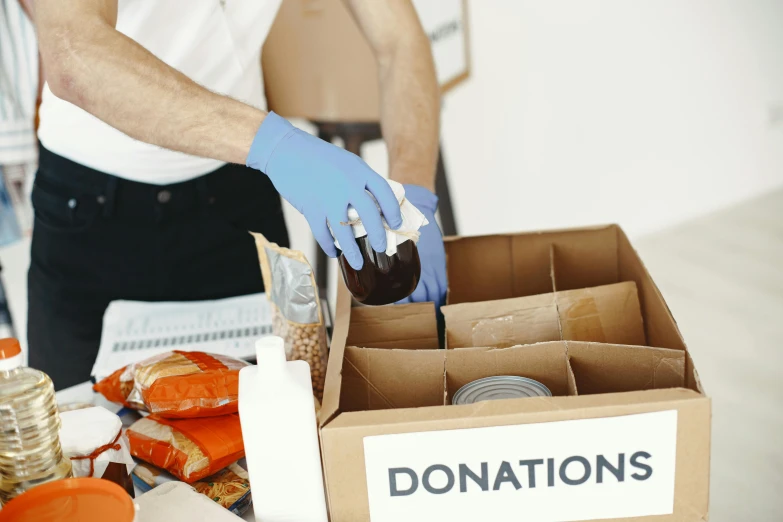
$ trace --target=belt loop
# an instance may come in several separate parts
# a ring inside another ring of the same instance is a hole
[[[109,174],[105,189],[103,208],[103,216],[108,218],[112,215],[115,205],[118,182],[118,178]]]

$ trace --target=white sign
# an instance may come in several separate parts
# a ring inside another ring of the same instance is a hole
[[[371,522],[409,522],[441,520],[473,522],[477,520],[543,522],[558,522],[671,514],[673,510],[677,427],[677,410],[614,417],[505,426],[373,436],[363,438]]]
[[[467,71],[467,55],[465,35],[465,24],[462,0],[414,0],[414,5],[423,27],[430,40],[439,84],[444,85]]]

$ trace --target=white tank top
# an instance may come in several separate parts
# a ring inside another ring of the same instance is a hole
[[[212,91],[228,95],[261,109],[265,108],[260,61],[261,48],[282,0],[119,0],[117,30],[133,39],[163,61]],[[79,108],[54,96],[46,85],[43,92],[38,135],[43,146],[55,153],[91,168],[131,180],[160,185],[180,182],[200,176],[221,167],[225,162],[175,152],[135,140]]]

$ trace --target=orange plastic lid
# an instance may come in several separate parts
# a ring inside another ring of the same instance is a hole
[[[14,338],[4,338],[0,340],[0,359],[7,359],[17,355],[21,353],[21,348],[20,344],[18,340]]]
[[[133,522],[135,517],[135,508],[132,500],[122,487],[108,480],[96,478],[70,478],[47,483],[33,488],[10,501],[0,509],[0,522],[46,522],[50,521],[67,522]]]

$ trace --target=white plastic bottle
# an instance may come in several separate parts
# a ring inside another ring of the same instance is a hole
[[[257,522],[328,522],[310,370],[306,361],[286,361],[283,338],[271,336],[256,341],[257,365],[243,368],[239,375],[239,412],[250,481],[253,492],[255,518]]]

